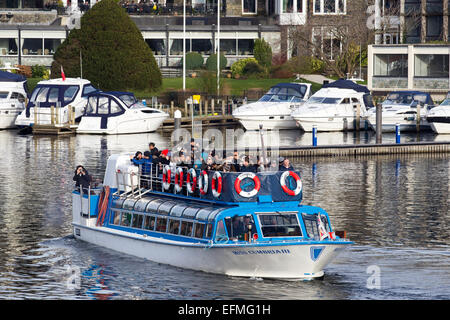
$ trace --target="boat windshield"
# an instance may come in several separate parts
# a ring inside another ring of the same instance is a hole
[[[301,102],[307,90],[307,86],[303,85],[299,85],[297,88],[289,87],[276,86],[271,88],[266,94],[259,99],[259,101],[264,102]]]
[[[129,107],[136,103],[137,101],[137,100],[134,96],[134,95],[127,94],[124,94],[116,96],[121,100]]]
[[[447,98],[439,105],[444,106],[450,106],[450,98]]]
[[[9,92],[0,92],[0,99],[6,99],[8,96]]]
[[[306,102],[309,104],[338,104],[342,99],[343,98],[338,98],[320,97],[312,97]]]
[[[394,92],[394,93],[389,93],[386,99],[383,103],[384,104],[388,104],[407,105],[411,105],[413,101],[421,102],[424,103],[427,101],[427,97],[425,94],[421,94],[405,93]]]

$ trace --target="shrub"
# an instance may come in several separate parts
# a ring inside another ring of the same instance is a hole
[[[47,73],[47,69],[45,66],[41,65],[35,65],[31,67],[32,75],[32,77],[37,78],[43,78]]]
[[[207,58],[206,65],[207,70],[212,71],[216,71],[217,69],[217,56],[216,54],[212,54]],[[222,52],[220,55],[220,68],[221,70],[225,68],[226,68],[227,63],[227,59]]]
[[[243,71],[243,75],[249,77],[253,77],[264,76],[265,72],[265,68],[260,65],[259,64],[259,63],[252,61],[250,61],[244,66]]]
[[[130,17],[118,4],[115,0],[103,0],[98,2],[81,17],[81,29],[73,29],[67,38],[55,53],[52,68],[52,77],[60,76],[60,66],[63,65],[66,76],[80,77],[80,50],[82,51],[83,65],[83,78],[89,79],[94,85],[103,90],[156,90],[162,85],[162,76],[151,50],[144,40],[140,31]]]
[[[235,78],[237,76],[235,75],[242,76],[243,76],[243,70],[246,64],[250,62],[254,62],[257,63],[257,60],[254,58],[246,58],[236,61],[231,67],[232,74]]]
[[[272,61],[272,50],[270,45],[263,39],[257,39],[255,40],[254,49],[254,56],[260,65],[267,69],[271,67]]]
[[[186,69],[189,70],[194,70],[202,68],[204,63],[203,57],[200,53],[194,52],[190,52],[186,54]],[[183,64],[183,58],[181,58],[181,67]]]

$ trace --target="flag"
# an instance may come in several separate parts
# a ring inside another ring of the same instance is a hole
[[[62,64],[61,67],[61,75],[64,82],[66,78],[64,72]]]

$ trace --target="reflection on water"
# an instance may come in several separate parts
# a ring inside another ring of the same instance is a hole
[[[230,299],[234,298],[251,299],[449,299],[450,281],[449,230],[449,179],[450,163],[447,155],[393,156],[346,159],[327,158],[294,160],[294,165],[301,170],[304,188],[304,204],[321,206],[330,213],[335,229],[347,231],[350,238],[356,242],[355,246],[344,252],[326,270],[324,281],[300,282],[289,282],[255,279],[239,279],[170,267],[118,253],[75,240],[71,235],[71,195],[73,170],[77,164],[84,164],[91,174],[100,178],[105,168],[107,157],[112,153],[145,151],[149,142],[155,142],[160,150],[171,146],[168,138],[157,133],[119,136],[96,136],[44,137],[20,136],[14,131],[0,131],[0,154],[0,195],[0,299]],[[380,266],[381,273],[381,290],[371,290],[366,287],[368,277],[367,268],[372,265]],[[309,136],[290,132],[280,132],[281,144],[292,145],[310,144]],[[332,140],[326,144],[353,143],[352,133],[328,135],[319,134],[319,144],[328,137]],[[435,140],[435,135],[428,134],[423,139]],[[360,139],[367,133],[361,132]]]

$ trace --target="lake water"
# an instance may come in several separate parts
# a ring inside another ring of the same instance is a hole
[[[164,265],[122,254],[76,240],[72,237],[71,216],[71,199],[73,169],[82,163],[94,177],[101,179],[108,155],[119,152],[144,151],[149,142],[153,140],[160,149],[169,146],[168,138],[157,133],[119,136],[86,136],[54,137],[18,135],[16,131],[0,131],[0,291],[0,299],[289,299],[450,299],[449,179],[450,163],[448,155],[395,156],[342,159],[330,158],[294,160],[295,167],[302,172],[304,203],[320,206],[329,212],[334,229],[346,231],[355,245],[340,254],[336,260],[326,268],[324,280],[288,282],[284,281],[236,278],[187,270]],[[374,133],[363,132],[356,135],[352,133],[318,134],[319,144],[338,143],[374,143]],[[282,145],[311,145],[311,137],[294,131],[280,134]],[[433,141],[450,138],[429,134],[420,136],[421,140]],[[402,135],[403,141],[416,141],[417,135]],[[395,142],[395,135],[384,135],[383,142]]]

